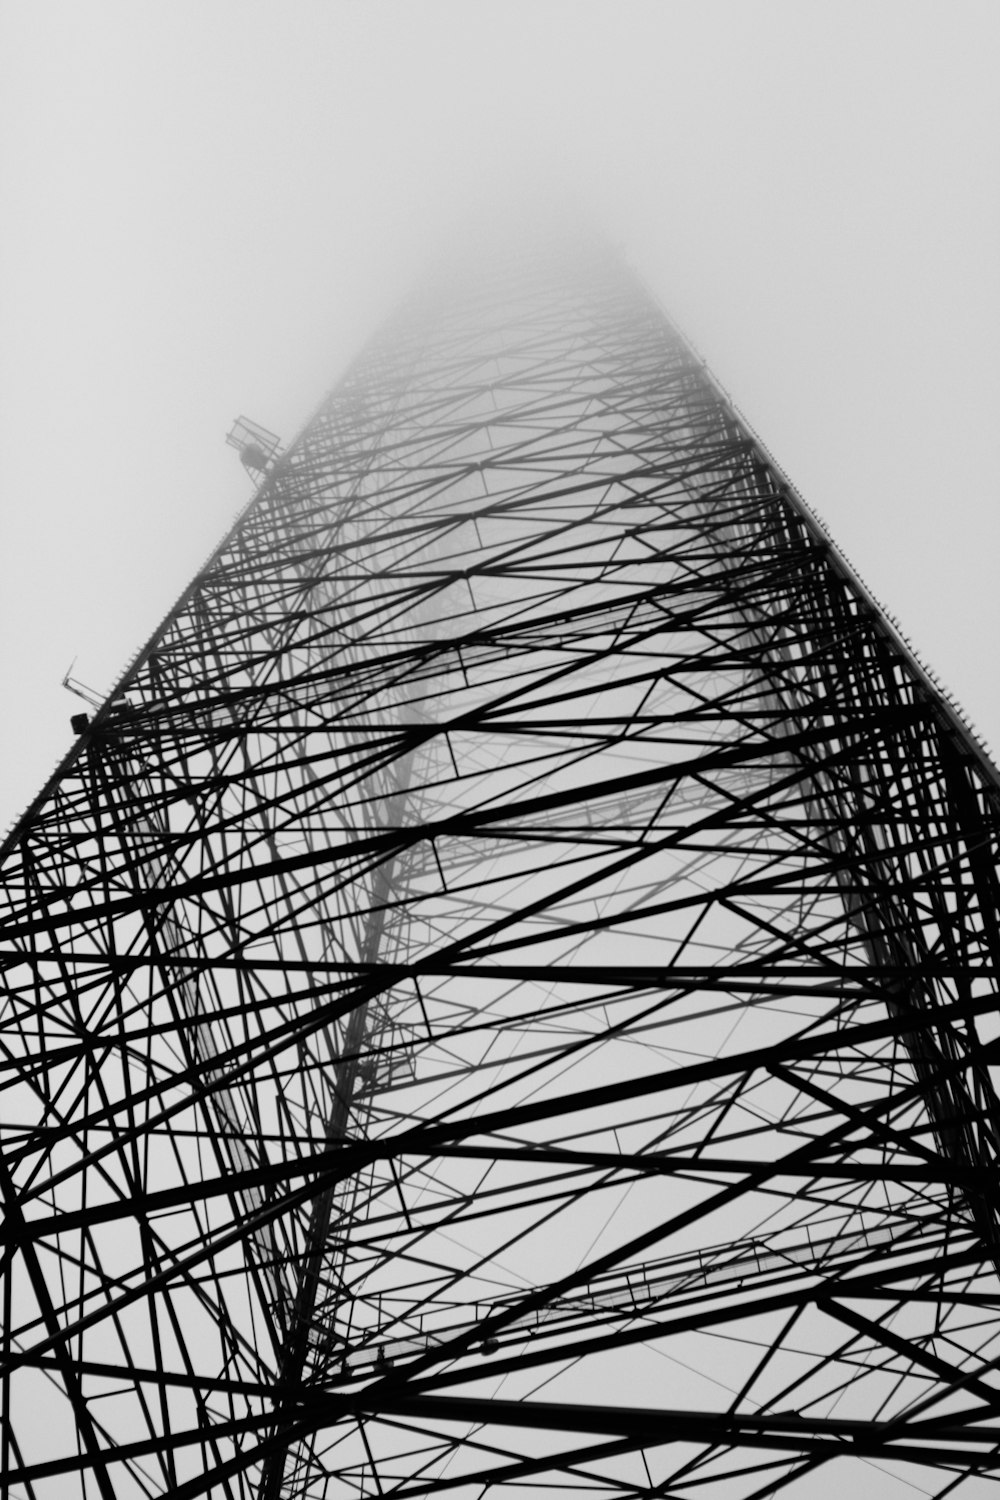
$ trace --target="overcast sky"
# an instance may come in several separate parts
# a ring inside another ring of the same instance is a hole
[[[247,479],[223,437],[241,411],[289,438],[433,256],[460,238],[462,223],[520,188],[577,200],[599,221],[686,331],[864,576],[995,746],[1000,747],[997,418],[1000,407],[1000,5],[962,0],[757,0],[383,3],[347,0],[10,0],[0,11],[0,299],[0,470],[3,498],[0,825],[16,815],[70,743],[69,715],[81,707],[58,684],[73,657],[82,680],[107,690],[250,493]]]

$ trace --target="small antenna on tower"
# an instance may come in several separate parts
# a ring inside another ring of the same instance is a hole
[[[74,658],[62,680],[61,685],[78,697],[84,700],[92,708],[98,708],[103,701],[103,696],[71,676],[77,659]]]
[[[78,680],[73,678],[72,674],[77,658],[74,658],[63,677],[61,685],[76,696],[86,702],[94,710],[102,704],[102,696]],[[90,715],[77,713],[71,716],[70,722],[72,730],[78,735],[84,733],[90,724]]]
[[[242,416],[236,420],[225,441],[228,445],[238,449],[243,466],[251,473],[265,473],[280,449],[280,438],[260,425]]]

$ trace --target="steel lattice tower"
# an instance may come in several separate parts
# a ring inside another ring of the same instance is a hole
[[[272,1500],[546,1493],[717,1500],[794,1497],[980,1494],[1000,1470],[997,1126],[998,776],[983,752],[694,355],[631,276],[601,252],[513,263],[426,291],[383,332],[266,476],[245,512],[78,740],[5,845],[2,1008],[3,1371],[0,1469],[10,1496]]]

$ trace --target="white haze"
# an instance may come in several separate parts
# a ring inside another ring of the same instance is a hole
[[[994,4],[819,0],[659,3],[372,3],[205,0],[35,0],[0,12],[0,184],[5,223],[0,244],[0,455],[3,502],[0,824],[17,814],[70,743],[69,714],[83,707],[58,686],[65,669],[106,690],[250,494],[247,479],[222,437],[241,411],[289,438],[427,263],[497,204],[513,200],[574,202],[602,226],[678,320],[865,577],[995,745],[1000,745],[996,583],[1000,184],[1000,10]]]

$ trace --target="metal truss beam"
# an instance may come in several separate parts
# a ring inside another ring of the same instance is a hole
[[[835,1482],[902,1498],[913,1475],[936,1496],[989,1481],[1000,1463],[999,1188],[1000,776],[971,732],[706,370],[636,282],[601,250],[475,268],[426,290],[381,333],[289,449],[266,458],[257,495],[74,744],[3,847],[0,920],[0,1297],[0,1477],[11,1496],[252,1500],[387,1500],[490,1487],[683,1500],[814,1500]]]

